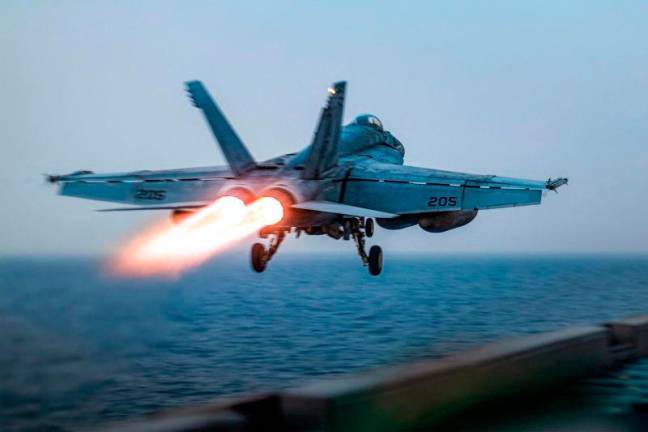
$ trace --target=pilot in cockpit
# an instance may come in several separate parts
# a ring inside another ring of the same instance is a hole
[[[404,147],[401,142],[390,133],[384,130],[381,120],[373,114],[363,114],[358,116],[357,116],[352,124],[369,127],[380,133],[380,140],[382,144],[394,149],[399,152],[402,157],[405,153]]]
[[[375,115],[369,114],[363,114],[356,117],[354,123],[363,126],[368,126],[373,128],[383,133],[383,126],[381,121]]]

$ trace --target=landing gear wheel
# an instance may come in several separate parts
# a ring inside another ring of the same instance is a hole
[[[373,219],[369,218],[367,219],[366,219],[364,223],[364,227],[365,235],[368,237],[372,237],[374,233],[374,223]]]
[[[383,255],[382,250],[380,246],[374,245],[369,249],[368,263],[369,271],[371,275],[376,276],[380,274],[382,270],[383,262]]]
[[[251,253],[251,261],[252,267],[255,272],[260,273],[264,271],[266,267],[267,262],[266,255],[266,251],[264,245],[260,243],[256,243],[252,246]]]

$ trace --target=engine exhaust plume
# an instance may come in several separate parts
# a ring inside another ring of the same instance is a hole
[[[111,274],[123,276],[179,276],[183,271],[198,266],[216,254],[227,249],[265,226],[272,225],[280,221],[284,214],[283,206],[274,198],[268,197],[260,198],[246,207],[242,200],[235,197],[227,196],[217,200],[209,206],[202,209],[174,224],[167,220],[154,226],[133,238],[117,251],[108,264],[108,269]]]

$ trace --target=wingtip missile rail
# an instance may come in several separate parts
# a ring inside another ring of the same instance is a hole
[[[553,179],[549,178],[546,183],[546,189],[551,190],[557,193],[557,189],[562,186],[568,184],[568,178],[564,178],[560,177],[559,178]]]

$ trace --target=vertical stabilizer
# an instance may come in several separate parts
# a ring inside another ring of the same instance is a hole
[[[256,164],[253,158],[210,95],[206,89],[200,81],[192,81],[186,83],[186,88],[194,105],[202,110],[209,125],[231,169],[236,175],[240,175],[255,168]]]
[[[322,111],[307,160],[304,167],[302,178],[307,179],[320,179],[323,173],[337,165],[338,155],[338,148],[343,118],[343,114],[346,86],[346,82],[336,82],[329,90],[329,96],[326,107]]]

